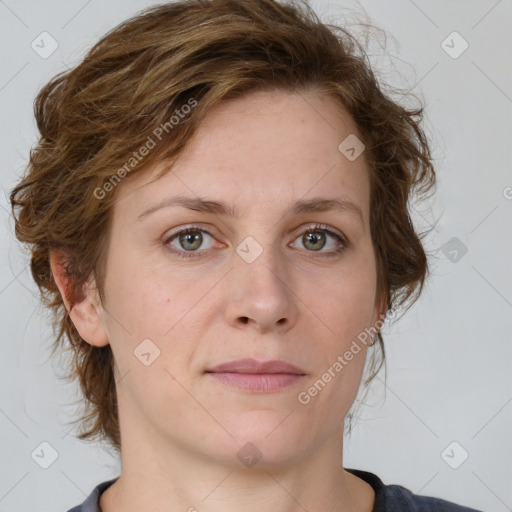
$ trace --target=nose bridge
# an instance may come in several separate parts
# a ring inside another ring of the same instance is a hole
[[[234,285],[232,299],[226,311],[230,324],[252,324],[260,330],[267,330],[281,326],[290,326],[296,321],[297,309],[291,284],[285,256],[273,245],[270,234],[266,238],[266,244],[259,243],[254,236],[245,237],[237,248],[231,278]]]
[[[237,252],[240,257],[238,263],[242,275],[246,276],[253,290],[270,286],[277,290],[283,288],[286,280],[285,271],[283,263],[283,255],[279,255],[279,250],[269,243],[264,246],[254,241],[247,241],[239,245]],[[250,252],[243,252],[248,250]]]

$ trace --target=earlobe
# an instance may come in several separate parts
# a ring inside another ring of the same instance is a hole
[[[52,251],[50,258],[50,264],[53,276],[64,302],[66,308],[75,327],[82,338],[91,345],[98,346],[104,346],[110,343],[103,322],[103,310],[96,289],[95,283],[92,277],[85,283],[83,292],[79,298],[71,305],[72,296],[71,289],[72,285],[71,278],[66,271],[64,263],[65,257],[63,254]]]

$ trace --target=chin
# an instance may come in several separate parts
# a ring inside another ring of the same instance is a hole
[[[260,410],[237,414],[231,421],[220,422],[231,433],[234,438],[224,436],[226,444],[219,443],[217,447],[221,448],[221,458],[227,458],[233,462],[233,451],[237,457],[234,462],[238,464],[246,458],[258,459],[255,464],[259,467],[273,467],[288,464],[299,458],[303,450],[307,450],[308,443],[311,433],[306,427],[305,423],[301,426],[294,422],[293,413],[288,417],[289,411],[285,413],[271,410]]]

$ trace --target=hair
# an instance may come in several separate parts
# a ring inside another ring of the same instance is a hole
[[[33,106],[40,138],[32,150],[24,174],[10,196],[17,238],[30,247],[31,271],[45,305],[53,312],[54,340],[51,354],[68,350],[71,356],[68,369],[69,380],[78,380],[83,393],[80,440],[106,440],[119,452],[121,447],[113,356],[110,346],[94,347],[82,339],[71,320],[50,269],[50,254],[57,254],[69,280],[67,295],[71,308],[85,298],[84,289],[92,275],[102,302],[104,298],[104,271],[115,185],[158,161],[175,162],[212,107],[254,91],[282,90],[296,93],[313,92],[331,97],[352,116],[364,145],[370,180],[370,223],[377,268],[377,292],[389,309],[409,307],[418,299],[430,267],[419,235],[415,232],[408,208],[412,193],[422,197],[436,184],[428,140],[421,126],[423,106],[408,109],[392,99],[375,76],[363,47],[345,28],[322,23],[306,1],[244,0],[185,0],[153,6],[111,30],[92,47],[78,65],[53,77],[39,92]],[[379,329],[377,337],[382,357],[365,385],[378,373],[384,359],[384,339]]]

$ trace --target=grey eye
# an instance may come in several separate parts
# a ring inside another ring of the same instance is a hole
[[[206,238],[214,239],[206,231],[198,229],[187,229],[178,233],[171,238],[170,242],[173,247],[179,250],[183,250],[191,252],[197,251],[202,245]],[[203,247],[204,250],[210,247]]]

